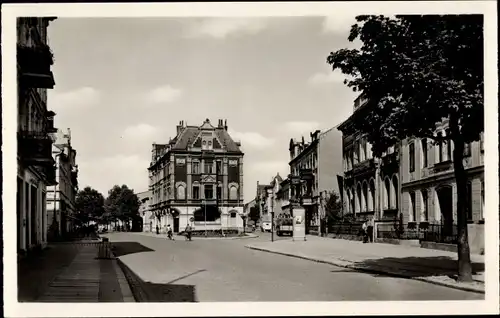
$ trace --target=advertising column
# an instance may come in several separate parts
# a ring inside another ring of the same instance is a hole
[[[302,207],[295,207],[293,210],[293,241],[303,240],[304,241],[306,240],[305,229],[305,209]]]

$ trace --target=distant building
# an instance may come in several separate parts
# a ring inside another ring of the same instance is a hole
[[[320,213],[321,196],[322,194],[333,190],[339,193],[339,189],[337,176],[342,174],[342,149],[341,151],[342,138],[341,134],[334,127],[323,132],[317,130],[310,134],[311,139],[306,143],[303,136],[301,142],[291,139],[289,144],[290,162],[289,162],[291,174],[295,176],[301,176],[305,173],[310,173],[312,176],[310,203],[302,203],[306,211],[306,233],[310,230],[317,230],[319,226],[321,217]],[[306,193],[306,186],[304,185],[301,193]]]
[[[150,205],[151,195],[151,191],[145,191],[136,194],[139,200],[140,205],[139,208],[139,215],[142,217],[143,221],[142,231],[146,232],[150,232],[154,229],[156,225],[154,216],[149,207]]]
[[[221,120],[214,127],[207,118],[201,126],[187,126],[182,120],[177,127],[177,135],[166,144],[153,144],[152,159],[149,169],[149,181],[151,194],[150,209],[159,222],[160,229],[164,232],[166,224],[170,224],[175,232],[183,230],[188,223],[194,225],[195,229],[212,229],[237,228],[242,230],[243,224],[242,216],[243,212],[243,153],[240,149],[241,144],[233,140],[227,131],[227,124]]]
[[[47,110],[47,89],[52,89],[55,84],[51,66],[54,62],[53,55],[47,42],[47,29],[50,22],[55,19],[47,17],[41,18],[17,18],[17,57],[18,103],[17,138],[18,142],[17,163],[17,206],[16,210],[17,228],[17,252],[25,252],[35,247],[45,246],[47,242],[47,228],[46,197],[47,186],[52,186],[56,184],[56,169],[54,160],[52,156],[52,135],[55,131],[53,119],[56,113]]]
[[[364,116],[368,102],[362,93],[354,102],[354,112],[348,119],[338,126],[338,130],[343,131],[343,160],[344,172],[342,197],[343,201],[343,213],[354,216],[358,219],[373,217],[378,220],[393,220],[398,214],[400,202],[399,166],[400,158],[400,144],[390,148],[379,158],[374,157],[371,150],[372,146],[361,132],[352,130],[352,123],[358,116]]]
[[[59,236],[65,237],[70,232],[74,229],[76,209],[75,205],[76,195],[78,191],[78,167],[76,164],[76,151],[71,144],[71,132],[69,128],[66,133],[60,130],[57,131],[55,141],[52,147],[52,154],[56,164],[56,178],[57,184],[53,186],[47,187],[47,211],[49,240],[55,239]]]

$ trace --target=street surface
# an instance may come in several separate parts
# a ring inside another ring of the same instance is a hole
[[[251,250],[243,246],[251,242],[270,241],[270,234],[257,231],[259,238],[226,240],[205,240],[195,237],[191,243],[179,238],[175,241],[142,235],[138,233],[113,233],[106,235],[116,246],[116,254],[132,271],[142,279],[154,295],[152,301],[190,301],[194,302],[221,301],[334,301],[389,300],[481,300],[484,295],[449,288],[412,280],[358,272],[348,269],[275,254]],[[292,239],[288,237],[278,237],[279,240]]]

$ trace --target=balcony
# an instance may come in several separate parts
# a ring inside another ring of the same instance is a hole
[[[49,46],[41,44],[34,46],[17,45],[17,60],[19,67],[19,77],[20,85],[25,87],[46,88],[52,89],[55,84],[53,74],[50,68],[53,63],[53,56]]]
[[[313,199],[309,196],[303,196],[301,199],[301,205],[306,206],[310,206],[314,204],[313,201]]]
[[[42,132],[34,132],[24,131],[18,133],[18,153],[24,163],[28,165],[41,166],[53,166],[55,161],[52,156],[52,141],[46,133]]]
[[[202,199],[201,202],[202,207],[207,206],[213,206],[217,205],[217,200],[215,199]]]
[[[393,172],[398,170],[399,168],[399,153],[395,152],[387,154],[385,156],[381,158],[381,169],[386,172],[390,172],[389,171]]]
[[[369,172],[375,169],[375,166],[373,158],[364,161],[360,163],[355,164],[351,172],[353,175],[357,175]]]
[[[438,173],[451,170],[453,169],[453,163],[451,160],[448,160],[434,164],[433,171],[434,173]]]
[[[54,117],[56,114],[52,111],[47,111],[46,116],[47,119],[46,124],[46,132],[49,133],[55,133],[57,132],[57,128],[54,127]]]

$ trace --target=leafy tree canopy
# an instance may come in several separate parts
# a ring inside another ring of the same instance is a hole
[[[139,208],[140,204],[139,199],[132,189],[130,189],[125,185],[119,186],[115,185],[112,189],[108,191],[108,196],[105,201],[105,207],[106,211],[112,218],[116,218],[124,220],[137,217],[139,213]]]
[[[483,15],[425,15],[397,16],[393,18],[363,15],[356,17],[358,23],[352,26],[349,37],[350,42],[358,38],[362,41],[361,49],[343,49],[330,53],[326,60],[334,70],[339,69],[350,78],[344,82],[355,91],[362,92],[368,100],[367,105],[358,111],[353,121],[352,129],[366,133],[368,140],[372,143],[374,154],[378,156],[397,141],[409,137],[428,137],[436,141],[443,139],[435,134],[437,124],[446,119],[450,119],[450,125],[454,125],[446,139],[461,139],[465,142],[476,141],[484,129],[483,118],[484,114],[483,97]]]
[[[104,212],[104,198],[102,194],[96,190],[90,187],[86,187],[77,193],[75,202],[77,213],[77,218],[84,223],[88,221],[92,218],[100,217]]]
[[[368,101],[354,113],[344,132],[348,133],[356,131],[363,133],[371,144],[374,155],[380,157],[387,148],[408,137],[429,138],[437,142],[453,140],[453,164],[457,187],[457,212],[459,281],[472,281],[472,271],[468,242],[466,212],[467,193],[466,188],[467,177],[463,164],[463,154],[465,143],[479,140],[484,128],[483,15],[418,15],[389,17],[364,15],[356,17],[357,23],[351,27],[349,40],[361,39],[362,45],[360,49],[343,49],[330,53],[326,62],[351,78],[343,82],[355,91],[361,92]],[[446,136],[437,134],[437,127],[442,124],[448,125]]]
[[[328,220],[335,221],[340,220],[342,217],[341,213],[342,211],[342,204],[339,196],[334,190],[327,195],[325,202],[325,209],[326,215]]]

